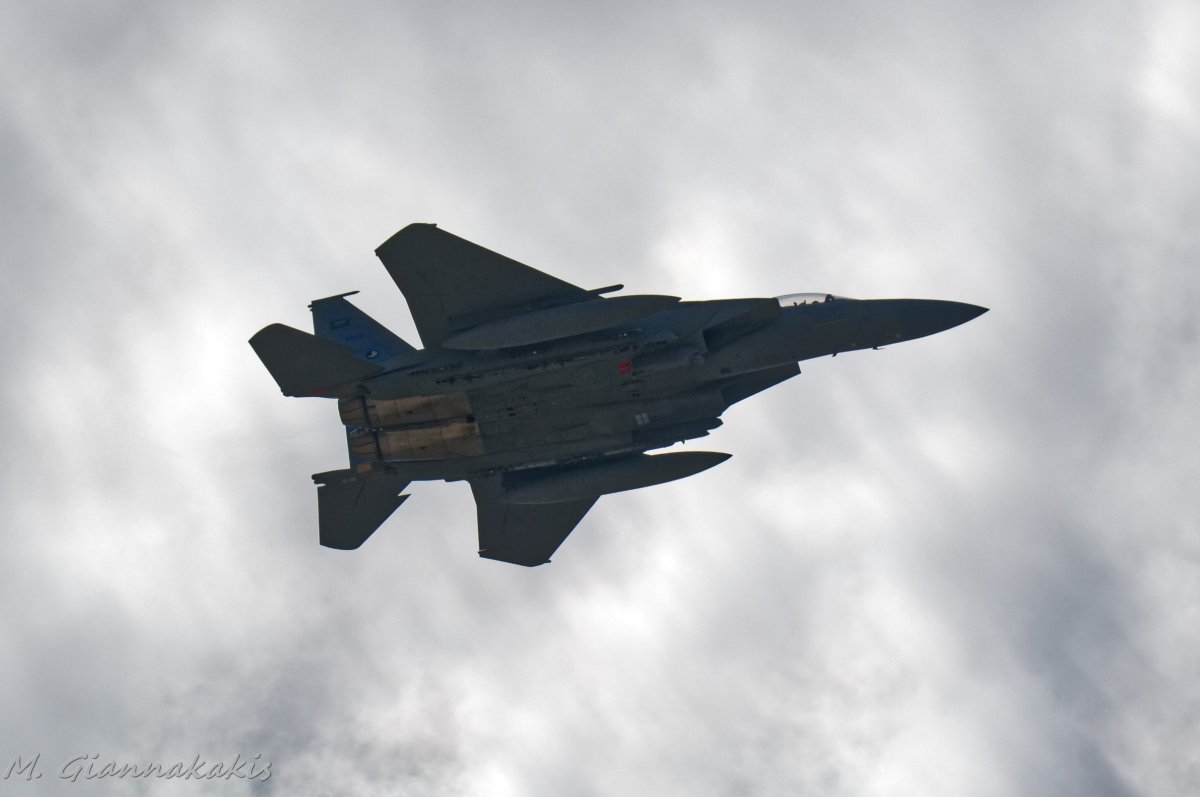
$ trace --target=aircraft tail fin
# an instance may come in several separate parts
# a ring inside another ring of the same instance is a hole
[[[309,306],[313,316],[314,333],[319,337],[330,340],[353,351],[357,358],[370,362],[379,361],[416,351],[416,349],[344,298],[358,292],[353,292],[315,300]]]
[[[339,344],[281,324],[272,324],[257,332],[249,342],[284,394],[290,396],[334,395],[338,386],[356,382],[381,372],[382,368],[359,359],[353,351]]]
[[[400,492],[410,483],[405,477],[393,474],[361,474],[353,470],[339,470],[312,475],[318,486],[319,539],[322,546],[342,550],[358,549],[409,496]]]

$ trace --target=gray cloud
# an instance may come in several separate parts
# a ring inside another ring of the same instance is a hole
[[[1195,624],[1200,545],[1191,492],[1197,478],[1196,280],[1200,66],[1190,49],[1200,18],[1185,2],[806,7],[432,7],[356,5],[13,7],[0,14],[0,222],[7,248],[0,303],[11,333],[2,351],[5,543],[2,762],[42,751],[48,773],[72,755],[171,761],[262,754],[276,773],[266,784],[177,784],[179,793],[544,794],[1193,794],[1200,779]],[[466,486],[425,484],[363,551],[344,557],[316,547],[312,474],[341,462],[343,439],[328,404],[282,400],[244,341],[270,320],[302,326],[312,297],[360,288],[363,308],[415,341],[403,303],[370,250],[409,220],[427,220],[576,282],[705,298],[818,289],[859,296],[926,296],[984,303],[994,312],[952,333],[886,350],[806,363],[799,378],[731,411],[710,445],[735,459],[692,481],[603,499],[549,567],[526,571],[476,559],[473,508]],[[160,793],[155,784],[102,782],[93,792]]]

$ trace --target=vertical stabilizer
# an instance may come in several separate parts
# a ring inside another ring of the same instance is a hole
[[[355,291],[348,293],[316,300],[308,306],[313,315],[314,333],[319,337],[331,340],[354,351],[358,358],[367,361],[379,361],[410,353],[417,350],[348,301],[345,297],[355,295]]]

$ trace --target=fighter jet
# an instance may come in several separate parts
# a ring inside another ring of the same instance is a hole
[[[798,361],[892,344],[937,333],[977,317],[987,309],[959,302],[912,299],[857,300],[825,293],[801,293],[777,297],[690,301],[667,295],[616,295],[622,284],[585,290],[427,224],[410,224],[375,251],[406,300],[424,349],[413,347],[347,301],[353,292],[312,301],[313,334],[277,323],[258,331],[249,342],[285,396],[335,400],[346,432],[349,467],[316,474],[320,544],[334,549],[357,549],[409,496],[402,491],[415,480],[468,481],[477,505],[479,556],[526,566],[545,564],[600,497],[695,475],[726,460],[729,454],[700,451],[646,453],[711,434],[728,407],[799,374]]]

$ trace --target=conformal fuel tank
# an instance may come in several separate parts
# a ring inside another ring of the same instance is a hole
[[[514,504],[545,504],[587,499],[601,495],[646,487],[690,476],[710,468],[728,459],[731,455],[718,452],[680,452],[657,455],[642,454],[617,458],[597,464],[572,466],[552,470],[545,475],[519,474],[519,483],[509,486],[501,501]]]
[[[566,305],[543,309],[479,325],[450,336],[442,344],[445,348],[468,350],[493,350],[533,344],[607,329],[631,322],[669,308],[680,301],[679,297],[660,295],[631,295],[582,301]]]

